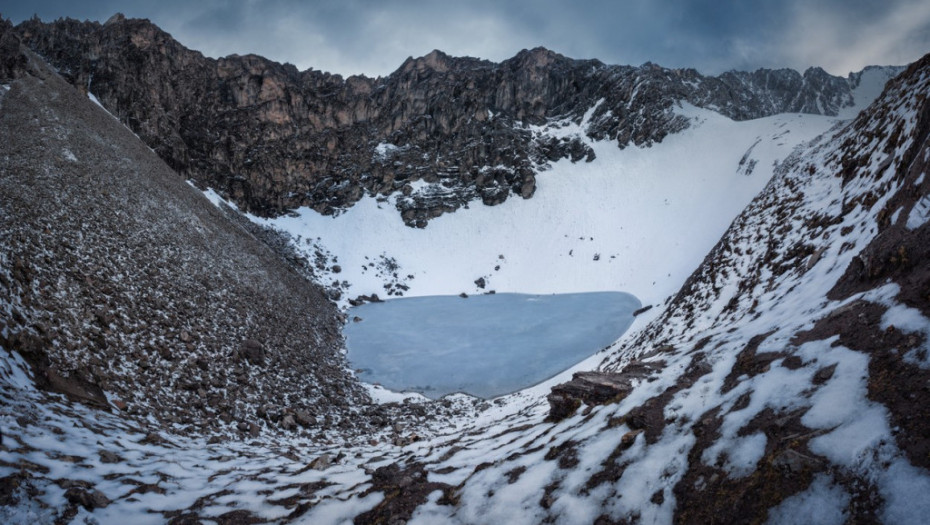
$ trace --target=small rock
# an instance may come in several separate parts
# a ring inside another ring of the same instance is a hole
[[[328,454],[323,454],[313,460],[310,464],[310,468],[316,470],[325,470],[332,466],[332,457]]]
[[[281,426],[285,429],[291,430],[296,427],[296,423],[293,415],[288,414],[283,417],[281,422]]]
[[[247,339],[241,344],[240,353],[241,357],[252,364],[263,364],[266,354],[264,347],[261,343],[253,339]]]
[[[837,364],[834,364],[829,366],[819,369],[815,374],[812,380],[814,384],[820,385],[832,378],[836,370]]]
[[[309,427],[316,423],[316,418],[311,415],[307,410],[299,409],[294,412],[294,418],[297,423],[305,427]]]
[[[625,433],[621,438],[620,446],[623,450],[630,448],[635,442],[638,436],[644,432],[642,428]]]
[[[653,305],[647,305],[634,311],[632,315],[634,316],[634,317],[646,312],[653,308]]]
[[[103,450],[99,452],[100,459],[102,463],[118,463],[122,461],[122,458],[117,454],[113,452],[107,450]]]
[[[97,508],[104,508],[110,504],[110,500],[101,492],[97,490],[90,491],[80,487],[72,487],[66,490],[64,495],[67,500],[73,504],[83,506],[86,510],[91,511]]]

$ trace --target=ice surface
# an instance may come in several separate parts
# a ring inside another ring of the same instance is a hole
[[[458,296],[431,296],[390,300],[383,303],[369,303],[349,310],[349,323],[344,327],[350,364],[360,370],[359,377],[364,381],[381,384],[393,390],[413,390],[434,398],[456,392],[464,392],[480,397],[489,398],[513,392],[551,377],[616,340],[634,322],[632,312],[642,305],[633,295],[620,292],[595,292],[554,295],[492,294],[462,298]]]

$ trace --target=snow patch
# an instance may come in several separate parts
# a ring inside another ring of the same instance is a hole
[[[829,476],[820,474],[812,482],[808,489],[784,500],[779,506],[772,508],[769,512],[767,523],[771,525],[790,525],[801,523],[812,525],[839,525],[846,522],[846,509],[850,500],[849,494],[840,487],[833,483]]]
[[[375,148],[375,154],[377,158],[381,159],[385,159],[394,154],[395,152],[404,150],[402,148],[393,144],[383,142],[378,144]]]
[[[915,203],[908,216],[908,219],[906,225],[907,229],[912,230],[916,229],[924,225],[930,218],[930,195],[925,195],[920,200]]]

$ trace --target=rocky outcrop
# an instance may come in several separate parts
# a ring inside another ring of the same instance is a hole
[[[56,66],[69,81],[91,94],[150,145],[169,165],[202,187],[212,187],[250,212],[273,216],[304,205],[325,213],[338,213],[365,195],[396,196],[395,204],[407,225],[425,226],[428,220],[475,200],[494,206],[513,195],[530,199],[536,190],[535,175],[554,160],[592,161],[589,139],[612,140],[620,147],[651,144],[689,125],[674,109],[679,101],[714,109],[735,119],[755,118],[785,111],[833,114],[852,101],[849,81],[812,68],[802,75],[792,70],[763,70],[706,77],[693,70],[670,70],[650,63],[639,67],[606,65],[596,60],[574,60],[542,48],[522,51],[501,64],[436,52],[406,61],[387,78],[343,77],[314,70],[303,71],[253,55],[211,59],[186,48],[150,22],[116,15],[103,24],[63,19],[47,24],[33,18],[16,27],[25,43]]]
[[[644,380],[665,364],[661,362],[632,362],[627,365],[622,372],[599,372],[595,371],[574,373],[571,380],[554,386],[547,398],[550,406],[549,421],[560,421],[572,415],[582,404],[594,405],[619,402],[631,392],[638,382]]]

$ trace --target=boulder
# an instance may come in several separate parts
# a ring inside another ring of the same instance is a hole
[[[664,366],[664,362],[639,362],[633,361],[621,372],[581,372],[575,373],[570,381],[554,386],[547,398],[550,405],[550,411],[548,419],[552,421],[559,421],[573,415],[582,403],[589,405],[596,405],[619,402],[630,393],[637,382],[647,377],[657,370]]]

